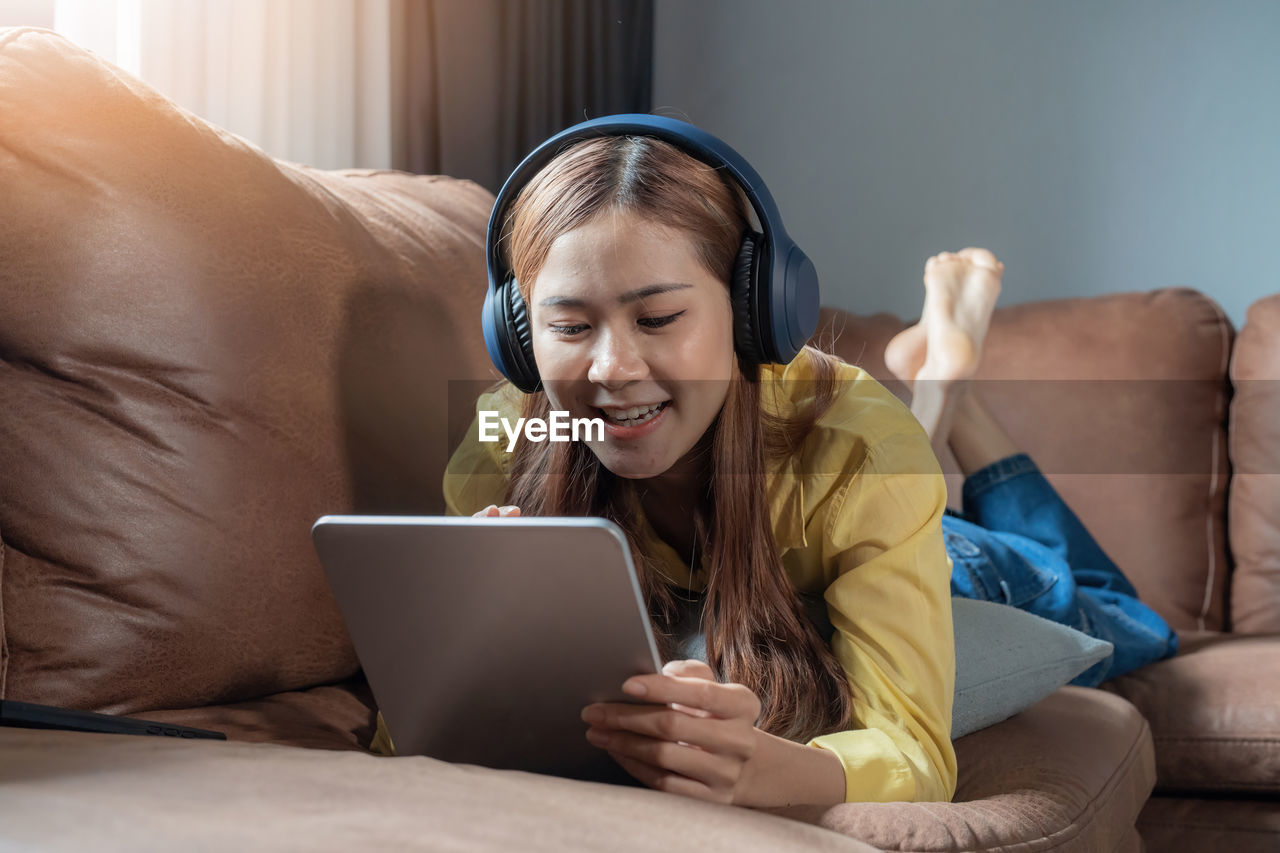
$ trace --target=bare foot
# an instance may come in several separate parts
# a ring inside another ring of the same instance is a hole
[[[933,439],[936,447],[944,445],[955,398],[963,393],[963,384],[975,374],[980,360],[983,342],[999,292],[1004,267],[989,250],[970,247],[955,253],[945,252],[930,258],[926,264],[924,278],[926,293],[920,322],[895,336],[886,347],[885,364],[899,378],[910,385],[913,393],[912,410]]]

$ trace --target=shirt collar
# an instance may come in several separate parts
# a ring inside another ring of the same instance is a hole
[[[794,453],[784,458],[766,460],[765,482],[766,496],[776,544],[780,554],[807,546],[804,492],[804,483],[800,453]],[[763,365],[760,369],[761,409],[769,415],[786,418],[794,415],[797,408],[793,388],[784,379],[799,383],[801,389],[808,374],[807,365],[798,364],[805,359],[803,354],[789,365]],[[659,538],[648,523],[636,500],[633,507],[641,519],[641,534],[657,552],[661,553],[670,569],[683,576],[672,580],[687,586],[690,579],[682,561],[670,547]],[[693,574],[700,574],[706,568],[705,555],[699,554],[699,566],[693,567]]]

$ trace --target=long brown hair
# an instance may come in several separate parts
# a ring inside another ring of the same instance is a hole
[[[694,534],[709,537],[710,572],[702,611],[708,661],[722,678],[750,686],[763,702],[758,727],[794,741],[849,727],[851,687],[839,662],[804,613],[778,553],[766,496],[765,461],[795,453],[835,394],[835,360],[817,350],[805,348],[816,372],[810,402],[791,417],[773,417],[762,408],[758,366],[738,355],[739,374],[731,381],[726,402],[711,428],[709,485],[705,503],[710,522]],[[714,169],[662,141],[646,137],[606,137],[580,142],[559,155],[525,186],[509,210],[503,233],[503,250],[528,305],[530,289],[555,239],[609,208],[624,209],[689,234],[705,267],[727,286],[748,223],[742,191]],[[592,515],[611,519],[626,532],[664,658],[673,654],[671,630],[678,611],[672,589],[641,539],[632,483],[609,472],[583,442],[520,442],[514,449],[507,500],[528,515]],[[549,418],[551,402],[541,390],[524,398],[524,417]]]

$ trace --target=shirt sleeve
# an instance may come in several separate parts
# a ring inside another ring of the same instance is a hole
[[[950,801],[955,791],[958,770],[950,733],[955,674],[949,564],[940,527],[947,499],[945,481],[924,433],[912,419],[909,427],[868,446],[858,472],[833,494],[823,528],[824,563],[835,576],[824,593],[833,624],[832,649],[848,676],[852,691],[852,729],[814,738],[809,745],[834,751],[845,768],[847,802]]]
[[[513,423],[519,415],[518,405],[507,390],[510,386],[504,386],[499,390],[482,395],[477,402],[477,414],[447,465],[442,484],[447,515],[470,516],[490,505],[501,505],[505,503],[508,483],[509,455],[506,449],[508,440],[501,427],[496,430],[497,441],[480,441],[480,411],[491,411]],[[488,435],[493,436],[496,432],[491,429]]]

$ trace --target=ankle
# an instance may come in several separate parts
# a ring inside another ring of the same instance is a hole
[[[957,405],[951,427],[949,445],[962,471],[966,476],[994,462],[1017,453],[1018,449],[1012,440],[981,402],[975,392],[970,389]]]

